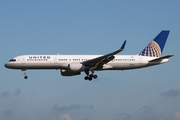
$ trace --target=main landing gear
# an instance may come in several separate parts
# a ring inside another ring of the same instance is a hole
[[[84,77],[85,80],[87,80],[91,81],[94,77],[95,80],[98,76],[94,74],[94,71],[90,71],[93,73],[89,75],[89,71],[85,71],[85,72],[87,76]]]
[[[94,78],[95,79],[99,76],[91,74],[89,75],[84,77],[85,80],[89,80],[90,81]]]
[[[28,77],[26,73],[26,70],[22,70],[24,74],[24,79],[27,79]]]

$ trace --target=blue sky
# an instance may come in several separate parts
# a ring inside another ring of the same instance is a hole
[[[170,0],[147,1],[141,0],[136,1],[124,0],[103,0],[95,1],[97,0],[86,1],[82,0],[70,1],[46,1],[48,0],[40,1],[35,0],[27,1],[17,0],[19,1],[0,1],[0,46],[1,60],[0,99],[0,119],[3,120],[92,120],[180,120],[180,102],[179,59],[180,59],[179,52],[179,33],[180,27],[179,23],[180,19],[179,13],[180,0]],[[121,54],[137,54],[162,30],[171,30],[164,50],[162,55],[171,54],[176,55],[171,58],[169,63],[148,68],[126,71],[110,71],[96,72],[98,79],[90,82],[84,80],[84,72],[80,76],[70,77],[61,77],[59,70],[27,70],[29,78],[24,81],[23,74],[20,70],[11,70],[4,68],[4,64],[13,57],[26,54],[106,54],[119,48],[125,39],[127,41],[126,48]]]

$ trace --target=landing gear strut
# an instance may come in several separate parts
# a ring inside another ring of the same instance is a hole
[[[90,71],[93,73],[89,75],[89,71],[85,71],[85,72],[87,76],[84,77],[85,80],[87,80],[91,81],[94,77],[95,80],[98,76],[94,74],[94,71]]]
[[[28,77],[26,73],[26,70],[22,70],[24,74],[24,79],[27,79]]]

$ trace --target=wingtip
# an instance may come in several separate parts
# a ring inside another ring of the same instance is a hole
[[[128,40],[125,40],[120,49],[123,50],[125,48],[126,42]]]
[[[168,55],[171,57],[172,57],[175,55],[173,54]]]

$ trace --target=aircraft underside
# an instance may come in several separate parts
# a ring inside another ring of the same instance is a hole
[[[112,64],[108,64],[108,66],[112,66],[108,68],[107,67],[101,68],[91,69],[87,67],[86,69],[82,70],[73,71],[68,68],[68,64],[67,67],[62,66],[55,64],[57,65],[52,64],[54,65],[42,64],[43,65],[34,64],[34,66],[31,62],[31,64],[22,64],[18,65],[18,68],[16,65],[16,69],[21,69],[24,73],[24,78],[26,79],[28,78],[27,73],[26,71],[29,70],[34,70],[45,69],[43,70],[57,69],[57,70],[59,69],[62,76],[72,76],[79,75],[82,73],[80,72],[85,72],[86,76],[84,78],[85,80],[89,80],[91,81],[92,79],[96,79],[98,77],[95,73],[95,71],[110,70],[127,70],[140,68],[144,67],[148,67],[145,65],[147,65],[146,63],[144,64],[141,63],[141,64],[138,63],[137,65],[135,64],[132,65],[132,62],[131,64],[127,64],[127,63],[123,65]]]

